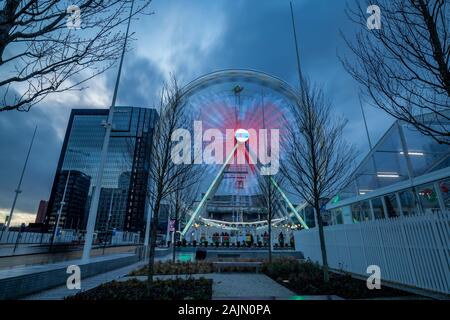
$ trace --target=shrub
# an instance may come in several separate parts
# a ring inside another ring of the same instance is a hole
[[[327,284],[323,280],[323,272],[321,267],[316,263],[309,261],[299,261],[292,258],[276,258],[272,264],[265,262],[262,267],[263,272],[273,279],[286,286],[295,292],[300,295],[336,295],[350,299],[357,299],[378,297],[401,296],[407,294],[401,291],[392,289],[385,286],[380,290],[369,290],[366,285],[365,281],[359,280],[354,278],[348,274],[342,274],[330,273],[330,280]]]
[[[157,280],[153,282],[153,287],[149,296],[146,281],[140,281],[136,279],[121,282],[113,281],[99,286],[90,290],[78,293],[74,296],[65,299],[70,300],[193,300],[210,300],[212,296],[212,280],[203,278],[199,279],[178,279],[171,280]]]
[[[202,261],[190,262],[179,262],[173,263],[170,261],[163,262],[159,261],[154,264],[154,275],[171,275],[188,274],[209,273],[213,272],[213,267],[212,263]],[[129,274],[131,276],[146,276],[148,272],[148,265],[142,268],[134,271]]]

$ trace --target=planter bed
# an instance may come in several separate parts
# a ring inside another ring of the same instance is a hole
[[[212,294],[212,288],[213,280],[201,278],[199,279],[178,279],[169,280],[155,280],[153,283],[153,288],[149,296],[146,281],[141,281],[134,279],[123,281],[114,281],[103,284],[95,288],[77,294],[65,299],[70,300],[211,300]]]
[[[328,283],[323,282],[323,275],[321,267],[317,264],[308,261],[302,262],[292,259],[275,259],[272,264],[265,263],[262,267],[261,271],[279,283],[300,295],[336,295],[346,299],[368,299],[410,296],[413,294],[384,286],[382,280],[380,289],[369,290],[366,285],[366,281],[354,278],[348,274],[338,274],[330,272],[330,279]]]
[[[154,263],[154,275],[169,275],[192,274],[199,274],[212,273],[214,269],[212,263],[208,262],[199,261],[195,262],[178,262],[174,263],[171,261],[161,262],[159,261]],[[131,272],[129,275],[132,276],[146,276],[148,273],[148,266],[139,269]]]

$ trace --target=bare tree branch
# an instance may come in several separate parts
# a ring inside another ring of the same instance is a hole
[[[381,0],[376,2],[381,11],[381,29],[368,30],[366,24],[368,16],[365,9],[371,2],[356,3],[354,7],[347,7],[348,17],[360,28],[354,39],[343,37],[352,53],[352,58],[340,57],[345,69],[360,83],[372,104],[398,119],[414,125],[420,132],[435,139],[439,143],[450,144],[449,115],[450,103],[450,3],[446,0]]]
[[[0,9],[0,95],[0,111],[15,110],[26,111],[50,94],[77,89],[84,89],[80,86],[90,79],[104,72],[113,66],[119,56],[126,36],[120,27],[127,21],[131,0],[76,0],[72,1],[60,0],[5,0]],[[71,13],[66,12],[71,4],[79,7],[81,16],[81,29],[71,29],[66,26]],[[136,0],[133,15],[146,14],[151,0]]]
[[[317,219],[323,262],[324,280],[328,282],[328,267],[323,228],[323,222],[321,213],[323,205],[333,196],[348,183],[351,168],[355,158],[354,148],[346,143],[343,138],[343,131],[347,122],[332,115],[330,103],[326,101],[323,93],[320,89],[311,87],[309,83],[303,80],[297,103],[291,107],[292,118],[288,127],[286,141],[287,154],[281,167],[281,171],[300,198],[304,200],[315,209]]]

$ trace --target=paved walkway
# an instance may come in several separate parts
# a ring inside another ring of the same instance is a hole
[[[213,280],[213,299],[229,299],[233,298],[238,299],[246,298],[257,299],[288,299],[296,295],[295,293],[280,285],[265,275],[261,274],[241,273],[213,273],[209,274],[197,274],[192,276],[198,278],[202,277]],[[83,290],[88,290],[110,281],[114,280],[125,281],[131,278],[126,276],[132,271],[144,266],[146,262],[143,261],[112,271],[85,279],[82,279],[82,290],[69,290],[65,285],[28,296],[23,299],[28,300],[60,300],[67,296],[71,296]],[[176,278],[177,276],[173,275],[161,275],[154,278],[163,279]],[[144,280],[147,278],[145,277],[135,277]],[[160,258],[159,260],[163,260],[166,258]],[[179,276],[186,278],[189,276]]]
[[[213,287],[213,299],[240,299],[244,298],[261,299],[288,299],[296,295],[295,293],[279,284],[267,276],[263,274],[237,273],[218,273],[210,275],[214,282]]]
[[[226,299],[233,300],[245,298],[258,299],[289,299],[297,295],[296,294],[273,280],[269,277],[263,274],[249,273],[212,273],[208,274],[195,274],[190,277],[197,278],[213,279],[213,299],[217,299],[219,300]],[[175,279],[177,275],[157,275],[155,279]],[[144,281],[147,277],[139,275],[138,279]],[[181,275],[180,278],[187,278],[190,276],[185,275]],[[126,281],[128,278],[122,278],[121,281]]]
[[[51,289],[47,290],[25,297],[24,300],[61,300],[65,297],[75,295],[76,293],[94,288],[104,283],[119,279],[120,278],[126,276],[130,272],[134,270],[143,266],[146,263],[142,261],[137,263],[118,269],[95,276],[81,280],[81,290],[69,290],[65,285]]]

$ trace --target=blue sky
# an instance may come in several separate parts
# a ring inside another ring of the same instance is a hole
[[[154,0],[151,6],[155,15],[141,17],[132,23],[135,40],[132,44],[132,50],[127,54],[117,104],[150,107],[156,104],[158,92],[162,81],[174,72],[183,84],[203,74],[222,69],[235,68],[253,69],[266,72],[281,78],[293,86],[297,85],[295,53],[288,0]],[[4,217],[9,211],[34,125],[39,126],[36,142],[31,155],[29,167],[25,175],[21,194],[16,207],[16,222],[33,220],[40,199],[48,199],[65,131],[71,108],[105,108],[110,104],[115,76],[115,69],[94,79],[86,90],[51,96],[28,113],[10,112],[0,114],[0,221],[4,222]],[[363,156],[368,150],[363,122],[358,102],[358,85],[346,72],[339,61],[338,54],[348,54],[339,31],[350,37],[356,32],[357,27],[348,20],[344,11],[347,0],[293,0],[303,73],[311,80],[322,87],[334,106],[335,115],[345,116],[349,121],[346,131],[346,138],[355,145]],[[393,122],[384,112],[366,105],[369,129],[372,139],[377,140]]]

